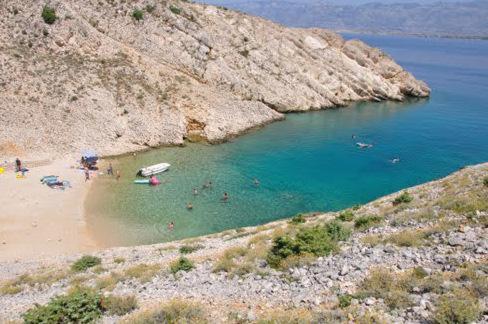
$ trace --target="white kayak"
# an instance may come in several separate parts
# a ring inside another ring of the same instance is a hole
[[[169,169],[170,165],[171,164],[165,163],[162,163],[154,165],[148,167],[142,168],[138,171],[138,175],[140,175],[144,177],[147,177],[161,173]]]
[[[363,143],[359,142],[355,144],[357,145],[355,146],[358,146],[360,148],[370,148],[374,146],[371,144]]]

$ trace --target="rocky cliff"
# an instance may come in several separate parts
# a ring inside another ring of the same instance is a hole
[[[290,29],[262,19],[216,7],[179,1],[66,0],[62,1],[1,0],[0,43],[0,97],[0,153],[8,155],[24,152],[42,152],[53,155],[77,151],[86,147],[96,148],[101,154],[117,154],[146,147],[183,143],[185,138],[200,139],[216,142],[254,127],[283,118],[283,112],[301,111],[347,105],[350,101],[367,100],[403,100],[409,96],[429,96],[429,88],[403,69],[384,53],[359,41],[345,41],[338,35],[325,30],[311,29]],[[55,18],[47,24],[41,15],[43,8],[54,10]]]

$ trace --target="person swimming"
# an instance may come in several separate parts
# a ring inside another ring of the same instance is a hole
[[[191,202],[190,201],[187,205],[187,209],[190,210],[194,209],[193,208],[193,206]]]
[[[258,187],[260,185],[260,181],[256,178],[255,177],[253,181],[254,185],[254,186]]]
[[[172,231],[174,228],[174,223],[172,220],[168,225],[168,230]]]
[[[198,195],[198,189],[197,188],[193,188],[193,195],[196,195],[194,196]]]
[[[202,187],[204,189],[208,189],[212,187],[212,182],[210,181],[208,181],[204,183]]]
[[[222,201],[226,202],[227,200],[228,202],[229,196],[227,192],[226,192],[224,192],[222,199]]]

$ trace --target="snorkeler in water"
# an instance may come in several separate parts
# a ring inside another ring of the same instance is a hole
[[[229,196],[227,192],[224,192],[222,199],[222,201],[227,202],[229,198]]]

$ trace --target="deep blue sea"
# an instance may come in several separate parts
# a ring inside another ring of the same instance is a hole
[[[122,245],[154,243],[216,232],[231,228],[260,224],[304,212],[337,210],[358,204],[362,204],[389,193],[447,175],[463,166],[488,161],[488,41],[443,39],[388,36],[344,35],[345,38],[359,38],[371,45],[381,48],[418,78],[426,81],[432,89],[432,97],[425,100],[412,100],[406,103],[360,103],[347,108],[288,115],[287,119],[220,145],[190,144],[183,148],[163,148],[129,157],[118,158],[115,162],[124,175],[120,183],[100,177],[90,194],[87,205],[90,226],[96,238],[108,245]],[[131,184],[137,168],[159,162],[168,162],[172,164],[171,170],[159,177],[164,183],[158,188]],[[358,141],[374,144],[371,149],[358,149],[354,144]],[[213,181],[213,189],[200,189],[206,181]],[[219,200],[225,191],[231,198],[225,204]],[[171,221],[175,222],[175,229],[169,232],[165,226]],[[253,186],[253,178],[259,179],[260,187]],[[190,211],[185,208],[189,201],[195,208]],[[399,157],[401,162],[394,164],[389,160]],[[200,193],[195,196],[191,190],[196,187]]]

